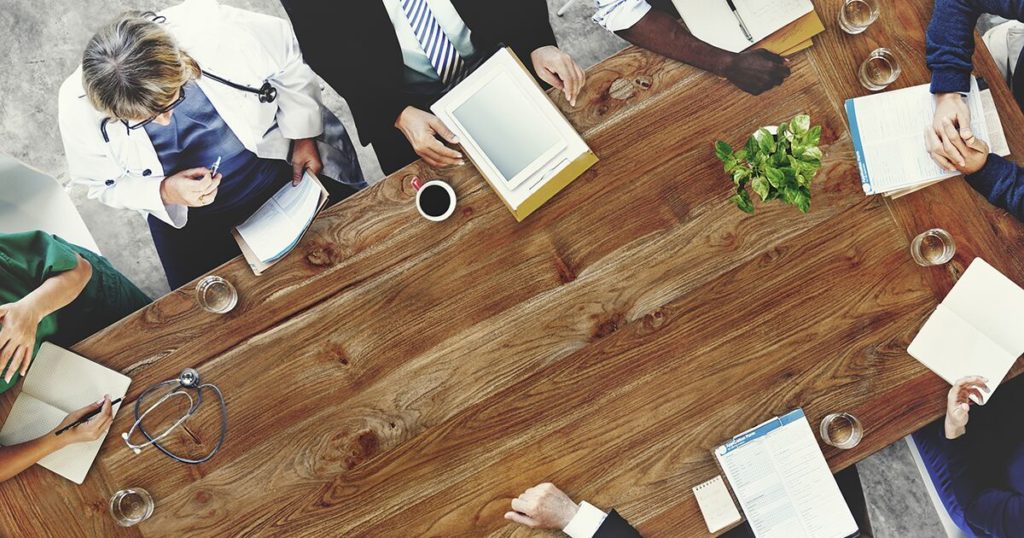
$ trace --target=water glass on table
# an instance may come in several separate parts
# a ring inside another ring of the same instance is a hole
[[[861,65],[858,72],[859,81],[865,88],[871,91],[878,91],[884,89],[898,78],[901,73],[901,68],[894,54],[888,48],[877,48],[869,56]]]
[[[822,421],[820,427],[820,434],[822,441],[831,446],[841,449],[851,449],[857,446],[863,437],[863,428],[859,420],[854,416],[848,413],[833,413],[826,416]]]
[[[864,32],[870,25],[878,19],[880,10],[877,0],[844,0],[843,4],[839,12],[838,20],[840,28],[845,32],[849,34],[854,35]]]
[[[208,312],[218,314],[225,314],[229,312],[236,306],[238,299],[238,294],[234,287],[226,280],[218,276],[211,275],[206,277],[199,281],[196,288],[197,299],[200,306]]]
[[[123,527],[133,526],[147,519],[154,513],[154,502],[152,496],[145,490],[141,488],[128,488],[116,492],[110,499],[110,512],[116,523]]]
[[[954,257],[956,250],[956,245],[950,233],[940,228],[934,228],[920,234],[911,241],[911,255],[915,262],[921,266],[926,267],[940,265],[947,263]]]

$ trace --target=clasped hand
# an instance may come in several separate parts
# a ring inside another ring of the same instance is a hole
[[[43,316],[30,301],[24,300],[0,306],[0,365],[6,365],[6,369],[3,373],[3,382],[10,382],[15,374],[19,373],[23,376],[27,373],[34,351],[37,328]]]
[[[989,147],[984,141],[976,137],[971,128],[971,113],[964,97],[958,93],[935,94],[936,108],[932,125],[926,129],[925,136],[927,149],[934,160],[944,169],[951,172],[956,171],[965,175],[973,174],[985,166],[989,153]]]
[[[180,205],[188,207],[200,207],[208,205],[214,202],[222,177],[220,173],[215,176],[211,177],[210,170],[204,167],[200,167],[180,171],[162,180],[160,187],[161,199],[165,205]]]
[[[955,382],[947,396],[947,412],[944,425],[945,434],[948,439],[956,439],[966,432],[972,396],[978,402],[985,402],[982,390],[986,393],[991,392],[986,385],[987,379],[979,375],[962,378]]]

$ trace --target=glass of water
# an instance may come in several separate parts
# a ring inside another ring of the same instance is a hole
[[[116,522],[123,527],[133,526],[147,519],[154,513],[154,502],[152,496],[145,490],[141,488],[128,488],[116,492],[110,499],[110,512]]]
[[[218,276],[211,275],[204,278],[197,284],[196,291],[198,303],[202,308],[208,312],[218,314],[225,314],[231,311],[236,305],[238,300],[238,296],[237,292],[230,282]]]
[[[915,237],[911,243],[911,255],[916,263],[924,267],[940,265],[947,263],[955,256],[956,246],[951,234],[943,229],[935,228],[922,233]]]
[[[888,48],[878,48],[872,52],[859,68],[858,77],[861,84],[870,91],[878,91],[884,89],[898,78],[901,72],[901,68],[894,54]]]
[[[820,427],[820,436],[825,443],[840,449],[851,449],[857,446],[863,437],[863,428],[859,420],[854,416],[848,413],[833,413],[826,416],[822,421]]]
[[[880,10],[877,0],[844,0],[843,4],[839,12],[838,20],[840,28],[845,32],[849,34],[854,35],[864,32],[870,25],[878,19]]]

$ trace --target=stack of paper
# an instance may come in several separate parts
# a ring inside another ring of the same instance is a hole
[[[811,32],[800,36],[797,42],[790,42],[783,49],[773,51],[783,55],[806,48],[811,37],[824,30],[819,19],[813,15],[814,8],[810,0],[732,0],[737,10],[734,14],[727,0],[672,0],[688,29],[695,37],[711,45],[732,52],[740,52],[755,45],[782,28],[806,17]],[[740,24],[741,19],[750,34],[749,39]]]
[[[928,153],[925,139],[926,131],[932,124],[936,104],[928,86],[928,84],[847,100],[846,109],[859,166],[863,189],[866,194],[881,194],[898,197],[957,175],[941,168]],[[980,88],[978,79],[972,79],[972,88],[966,100],[971,111],[973,133],[989,142],[992,153],[1005,156],[1010,154],[990,90]]]
[[[106,393],[113,400],[124,397],[131,382],[130,378],[49,343],[43,343],[24,381],[22,389],[12,408],[0,434],[0,445],[9,446],[25,442],[49,434],[69,413],[97,401]],[[96,441],[72,444],[41,459],[38,464],[78,484],[83,482],[104,440],[100,438]],[[115,415],[120,405],[114,405],[112,409]]]
[[[988,378],[989,398],[1024,350],[1024,331],[1020,322],[1024,317],[1024,290],[981,258],[976,258],[927,321],[908,348],[909,354],[951,384],[963,377],[979,375]]]
[[[735,437],[715,451],[716,457],[736,495],[755,535],[759,538],[849,538],[858,534],[858,527],[826,462],[803,411],[798,409],[781,417],[777,417]]]

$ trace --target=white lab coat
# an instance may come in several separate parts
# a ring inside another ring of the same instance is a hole
[[[260,103],[257,95],[235,89],[205,77],[198,79],[198,84],[225,122],[247,149],[266,159],[287,159],[291,140],[319,137],[324,130],[320,90],[316,76],[304,62],[292,28],[285,20],[218,4],[216,0],[189,0],[160,12],[166,18],[165,27],[204,70],[236,83],[258,88],[268,79],[279,93],[274,103]],[[137,210],[145,216],[151,214],[179,229],[187,223],[188,207],[163,203],[159,191],[165,173],[147,133],[142,128],[128,132],[120,121],[107,122],[110,143],[105,143],[100,130],[104,115],[95,110],[84,93],[80,67],[62,85],[59,96],[59,122],[72,181],[89,187],[89,196],[111,207]]]

